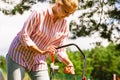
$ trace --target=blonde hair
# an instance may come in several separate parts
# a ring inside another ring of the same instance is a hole
[[[64,5],[69,8],[72,9],[77,9],[78,7],[78,0],[61,0],[61,1],[63,4]]]
[[[56,2],[60,3],[64,6],[66,10],[72,13],[73,12],[77,9],[78,9],[78,0],[56,0]]]

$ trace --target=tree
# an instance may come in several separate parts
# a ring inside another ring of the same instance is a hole
[[[119,28],[120,20],[120,10],[119,8],[120,0],[79,0],[79,8],[75,14],[73,16],[77,14],[78,16],[78,17],[77,21],[73,20],[71,20],[70,25],[70,30],[73,35],[72,35],[71,39],[74,39],[78,37],[85,36],[92,36],[95,32],[99,33],[100,37],[103,38],[107,39],[108,41],[113,42],[119,44],[120,42],[120,26]],[[31,7],[32,6],[38,2],[42,2],[47,1],[54,4],[55,0],[14,0],[18,2],[10,2],[10,0],[6,1],[8,0],[3,0],[0,2],[1,4],[5,3],[7,5],[4,8],[0,6],[0,9],[4,14],[9,15],[15,15],[17,13],[23,14],[24,12],[25,11],[30,9]],[[13,5],[12,7],[10,6]],[[117,5],[119,6],[116,6]]]
[[[5,57],[1,56],[0,57],[0,68],[4,71],[6,71],[6,62]]]
[[[120,45],[117,45],[111,44],[107,47],[99,46],[97,46],[94,48],[90,50],[84,50],[83,52],[85,53],[87,61],[87,64],[85,72],[85,75],[88,79],[88,77],[93,80],[111,80],[113,78],[113,74],[116,74],[118,78],[120,75],[120,65],[119,67],[120,61],[120,49],[119,51]],[[75,68],[75,71],[77,75],[77,77],[79,76],[80,78],[82,73],[83,67],[83,57],[82,57],[80,52],[78,51],[72,51],[69,49],[67,49],[67,52],[68,56],[73,63]],[[55,60],[55,64],[58,65],[59,65],[61,74],[66,75],[64,74],[63,73],[63,69],[65,65],[60,63],[56,58]],[[52,60],[47,60],[50,61]]]
[[[119,45],[120,41],[120,27],[119,25],[120,21],[120,17],[119,12],[120,14],[120,9],[115,5],[119,5],[120,1],[120,0],[82,0],[80,3],[79,10],[79,14],[78,19],[79,21],[72,20],[70,24],[70,30],[73,34],[72,38],[74,39],[75,38],[83,36],[90,36],[97,32],[98,34],[99,32],[100,37],[103,38],[104,38],[111,42],[118,43]]]
[[[120,59],[119,55],[120,57],[120,52],[117,48],[119,47],[119,45],[115,45],[111,44],[107,47],[106,48],[101,46],[102,47],[97,47],[91,50],[89,54],[89,58],[93,59],[92,60],[92,63],[91,64],[93,68],[91,76],[94,78],[92,79],[99,80],[111,80],[113,77],[114,72],[117,76],[120,76],[120,65],[119,67],[120,62],[119,57]]]
[[[53,3],[54,1],[55,0],[50,1],[52,0],[2,0],[1,2],[0,0],[0,4],[3,6],[0,6],[0,11],[1,11],[6,15],[16,15],[16,13],[23,14],[25,10],[26,11],[29,10],[33,5],[39,2],[43,2],[48,1],[49,3]]]

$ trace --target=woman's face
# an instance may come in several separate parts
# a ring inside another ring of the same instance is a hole
[[[74,12],[74,10],[70,9],[72,10],[67,9],[64,5],[60,4],[59,6],[58,4],[57,13],[57,14],[59,18],[63,18],[68,16]]]

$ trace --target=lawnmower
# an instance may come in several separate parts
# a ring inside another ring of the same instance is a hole
[[[79,46],[73,43],[70,44],[68,44],[61,46],[60,46],[55,49],[58,49],[70,46],[75,46],[79,51],[82,55],[84,60],[83,61],[83,66],[82,75],[82,79],[80,80],[86,80],[85,74],[86,64],[86,57],[82,50],[78,47]],[[53,78],[54,72],[59,70],[59,66],[54,65],[55,61],[54,59],[54,55],[51,55],[52,63],[51,61],[50,68],[50,80],[54,79]],[[74,74],[73,77],[74,75],[74,80],[76,80],[76,76]]]

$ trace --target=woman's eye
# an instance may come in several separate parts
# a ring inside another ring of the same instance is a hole
[[[68,11],[64,10],[65,13],[70,13]]]

